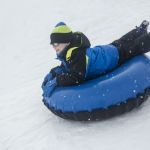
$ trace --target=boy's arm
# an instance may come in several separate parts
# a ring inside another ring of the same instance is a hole
[[[57,75],[56,74],[56,78],[58,86],[64,86],[77,85],[81,83],[85,80],[86,66],[86,57],[85,53],[86,53],[84,49],[80,49],[73,51],[71,57],[68,62],[70,71],[69,73],[64,73]]]

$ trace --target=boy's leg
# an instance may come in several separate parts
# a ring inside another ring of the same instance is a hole
[[[119,39],[113,42],[112,45],[116,46],[118,48],[119,54],[119,64],[121,64],[126,60],[129,58],[130,54],[130,50],[133,45],[134,41],[139,37],[143,35],[143,33],[138,31],[136,30],[138,29],[133,29],[133,30],[129,32],[125,35]]]
[[[119,49],[119,56],[120,56],[119,60],[119,64],[121,64],[128,60],[129,59],[135,56],[140,55],[146,53],[150,51],[150,33],[146,33],[148,34],[145,34],[136,39],[133,44],[132,47],[131,47],[128,49],[127,49],[120,51]]]
[[[114,41],[112,44],[117,46],[118,47],[122,48],[123,47],[128,47],[132,46],[134,40],[135,40],[141,36],[142,35],[146,33],[147,33],[147,29],[149,25],[149,22],[145,20],[139,25],[141,26],[137,27],[135,28],[137,29],[134,29],[129,32],[123,36],[119,39]]]
[[[119,64],[121,64],[128,59],[131,58],[131,49],[133,49],[133,46],[136,40],[145,34],[147,34],[147,30],[149,23],[149,22],[144,20],[141,24],[140,26],[135,29],[134,29],[123,36],[119,39],[115,41],[112,43],[110,43],[117,47],[119,51],[119,55],[120,59],[119,60]]]
[[[146,53],[150,51],[150,33],[146,34],[145,34],[140,37],[137,39],[135,41],[132,48],[130,50],[130,58],[135,56],[138,55]]]

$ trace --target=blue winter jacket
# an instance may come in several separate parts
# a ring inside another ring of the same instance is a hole
[[[56,77],[57,82],[58,86],[67,86],[76,85],[81,83],[89,79],[94,78],[108,72],[109,71],[115,68],[118,64],[119,57],[118,50],[115,46],[111,45],[106,45],[96,46],[92,48],[90,48],[90,43],[86,36],[83,33],[81,36],[77,34],[74,35],[76,35],[75,39],[62,53],[57,56],[60,61],[62,62],[60,66],[56,67],[51,70],[53,77]]]
[[[119,57],[118,50],[115,46],[111,45],[100,45],[102,46],[98,46],[91,48],[87,48],[86,53],[87,60],[86,73],[86,78],[89,78],[97,76],[109,71],[115,68],[118,64]]]

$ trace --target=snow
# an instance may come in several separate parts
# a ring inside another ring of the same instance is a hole
[[[24,1],[16,0],[0,0],[0,47],[0,103],[0,150],[59,150],[57,149],[66,150],[95,150],[99,149],[106,150],[142,150],[140,149],[149,150],[150,146],[149,145],[150,133],[149,129],[150,123],[150,103],[148,99],[142,106],[135,110],[122,116],[103,121],[88,123],[75,122],[64,120],[54,115],[43,105],[40,86],[44,76],[53,66],[59,64],[55,59],[55,52],[49,44],[49,35],[54,25],[60,21],[64,21],[71,27],[73,31],[82,31],[88,36],[92,44],[92,46],[100,44],[107,44],[118,38],[140,23],[145,19],[150,20],[150,0],[123,0],[63,0],[59,1],[53,0],[28,0]]]

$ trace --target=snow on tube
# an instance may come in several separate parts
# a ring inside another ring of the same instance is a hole
[[[105,75],[95,79],[86,82],[80,85],[76,86],[64,87],[60,87],[56,88],[51,97],[44,97],[43,100],[44,104],[55,114],[65,119],[78,120],[80,121],[97,120],[105,119],[111,117],[127,112],[138,106],[147,99],[150,93],[150,59],[144,55],[140,55],[142,56],[137,56],[128,61],[111,72]]]

